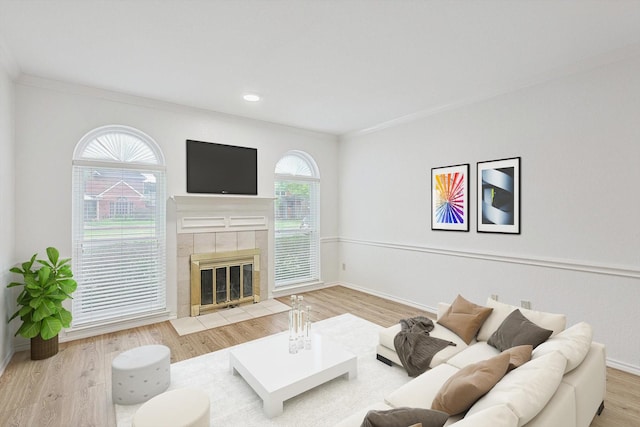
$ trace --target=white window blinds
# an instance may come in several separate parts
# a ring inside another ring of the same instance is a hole
[[[275,286],[278,287],[319,280],[320,276],[319,235],[319,190],[320,180],[313,160],[303,153],[296,152],[287,154],[278,162],[276,169],[275,192],[276,196],[275,209]]]
[[[145,135],[130,128],[118,127],[99,128],[83,138],[76,150],[73,169],[73,268],[78,287],[72,302],[73,325],[100,324],[164,310],[166,306],[165,231],[165,176],[162,155],[153,141]]]

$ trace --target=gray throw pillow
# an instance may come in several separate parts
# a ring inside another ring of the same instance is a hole
[[[402,407],[388,410],[372,410],[368,412],[363,421],[360,427],[388,427],[409,426],[421,423],[423,427],[443,427],[449,416],[449,415],[440,411],[426,409]]]
[[[492,334],[487,343],[501,351],[517,346],[524,345],[530,345],[534,348],[548,339],[551,335],[553,331],[542,328],[532,322],[523,315],[518,308],[508,315],[496,331]]]

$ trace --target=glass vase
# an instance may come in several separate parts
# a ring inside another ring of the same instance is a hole
[[[294,354],[298,352],[298,323],[299,311],[297,305],[297,300],[295,295],[291,295],[291,307],[289,311],[289,353]]]
[[[297,309],[298,313],[297,318],[298,323],[297,326],[298,341],[297,346],[299,350],[304,349],[304,328],[305,324],[304,315],[303,296],[297,296]]]
[[[306,306],[305,318],[304,335],[304,349],[307,350],[311,349],[311,322],[310,311],[311,307],[310,306]]]

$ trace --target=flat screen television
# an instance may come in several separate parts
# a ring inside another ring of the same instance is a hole
[[[257,195],[257,149],[191,140],[186,140],[187,193],[223,194],[240,195]]]

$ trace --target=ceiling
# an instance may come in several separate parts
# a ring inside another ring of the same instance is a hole
[[[510,91],[554,77],[640,53],[640,1],[632,0],[281,0],[0,0],[0,55],[16,76],[33,76],[90,86],[194,107],[340,135],[366,130]],[[241,98],[248,90],[264,97],[260,103],[248,103]]]

